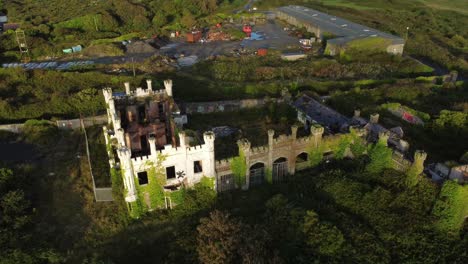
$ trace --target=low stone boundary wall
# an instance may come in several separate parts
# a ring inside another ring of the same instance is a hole
[[[57,126],[59,129],[68,130],[72,130],[79,129],[81,126],[81,119],[72,119],[68,120],[60,120],[56,121]],[[88,127],[99,124],[106,124],[108,120],[106,115],[99,115],[101,116],[96,116],[83,118],[83,123],[84,127]]]
[[[20,133],[24,125],[25,124],[6,124],[4,125],[0,125],[0,130],[3,131],[8,131],[14,133]]]
[[[205,102],[200,102],[182,103],[181,105],[187,114],[198,113],[210,113],[217,112],[234,111],[242,109],[249,108],[259,107],[264,105],[269,102],[273,102],[280,103],[285,102],[285,98],[264,98],[260,99],[254,99],[232,100],[221,101]]]

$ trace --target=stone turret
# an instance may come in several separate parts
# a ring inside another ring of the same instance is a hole
[[[124,147],[119,149],[118,150],[118,155],[120,160],[121,166],[122,175],[124,180],[124,184],[126,192],[126,196],[125,198],[126,202],[135,202],[137,198],[133,168],[131,161],[131,152],[128,148]]]
[[[205,165],[207,169],[208,170],[204,170],[205,176],[215,178],[216,176],[215,165],[216,167],[215,154],[214,142],[215,140],[215,135],[213,132],[209,131],[210,132],[205,132],[203,135],[205,144],[207,147],[209,153],[209,157],[208,164]]]
[[[312,125],[310,129],[311,133],[311,135],[313,138],[314,146],[317,147],[320,145],[324,131],[324,129],[322,126],[318,125]]]
[[[187,147],[186,140],[186,133],[184,131],[180,131],[178,135],[179,135],[179,139],[180,145],[181,148],[185,148]]]
[[[125,88],[125,92],[127,95],[131,95],[131,93],[130,82],[125,82],[124,84]]]
[[[274,140],[275,131],[271,129],[269,130],[268,131],[268,143],[270,148],[274,147],[273,146]]]
[[[148,140],[150,147],[150,152],[151,156],[156,156],[157,154],[156,143],[156,139],[152,134],[148,139]]]
[[[147,89],[150,90],[152,90],[152,80],[148,79],[146,81],[147,85]]]
[[[247,139],[240,139],[242,140],[238,140],[237,143],[239,150],[244,152],[245,153],[250,152],[251,144]]]
[[[354,117],[356,118],[360,117],[360,112],[362,112],[358,109],[354,110]]]
[[[209,131],[203,134],[203,138],[204,138],[205,145],[207,145],[209,149],[213,149],[214,151],[214,147],[215,135],[213,132]]]
[[[421,150],[416,150],[414,154],[414,164],[417,164],[419,169],[420,167],[421,169],[421,171],[418,171],[418,174],[421,174],[423,171],[424,166],[423,164],[427,157],[427,153]]]
[[[291,128],[291,136],[293,140],[296,140],[297,136],[298,127],[297,125],[293,125]]]
[[[237,187],[243,188],[241,189],[245,190],[248,189],[250,184],[250,170],[249,166],[250,162],[250,156],[251,144],[248,140],[244,138],[245,139],[238,140],[237,143],[239,150],[239,154],[242,153],[244,153],[245,163],[247,166],[245,173],[246,177],[246,182],[242,185]]]
[[[120,146],[125,146],[125,136],[124,132],[125,133],[123,129],[121,128],[116,130],[115,131],[115,135],[117,139],[119,147]]]
[[[387,131],[383,132],[380,132],[379,135],[378,141],[384,143],[387,147],[388,140],[390,135],[391,134]]]
[[[427,155],[424,151],[418,150],[416,150],[414,154],[414,161],[411,166],[410,166],[406,172],[407,176],[406,181],[407,186],[411,187],[416,186],[421,179],[421,174],[423,173],[424,169],[424,162],[427,157]]]
[[[377,124],[379,121],[379,114],[377,113],[373,114],[370,116],[370,123],[375,124]]]
[[[171,97],[173,96],[173,89],[172,91],[173,84],[172,80],[165,80],[164,83],[165,89],[168,96]]]
[[[111,98],[108,100],[109,112],[111,116],[115,116],[116,113],[115,102],[113,98]]]
[[[105,88],[103,89],[103,93],[105,100],[105,102],[108,103],[109,99],[113,98],[112,97],[112,89],[110,88]]]
[[[119,117],[116,117],[114,121],[114,131],[118,130],[122,128],[121,125],[121,121]]]

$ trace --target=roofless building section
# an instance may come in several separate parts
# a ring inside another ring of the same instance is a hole
[[[278,8],[277,14],[280,19],[284,20],[293,25],[300,27],[305,27],[310,32],[315,34],[319,38],[323,39],[327,34],[333,36],[327,42],[327,49],[330,55],[336,55],[341,50],[345,49],[350,46],[352,42],[362,40],[367,43],[372,43],[372,38],[383,40],[378,44],[383,46],[387,52],[394,54],[402,54],[403,52],[405,41],[403,38],[396,36],[338,17],[334,16],[312,9],[301,6],[290,5]]]

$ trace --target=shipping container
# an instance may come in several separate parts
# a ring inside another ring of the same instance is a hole
[[[198,42],[202,37],[202,35],[201,31],[194,31],[187,33],[187,42],[192,43]]]

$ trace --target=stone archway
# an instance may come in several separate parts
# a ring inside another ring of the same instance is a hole
[[[309,156],[306,152],[302,152],[296,157],[295,164],[295,170],[298,171],[302,170],[308,167],[309,163]]]
[[[265,177],[265,164],[260,162],[254,164],[250,167],[249,180],[249,187],[256,186],[263,184]]]
[[[288,162],[287,158],[282,157],[277,159],[273,162],[273,164],[272,179],[273,183],[286,181],[285,180],[287,179],[288,171]]]

